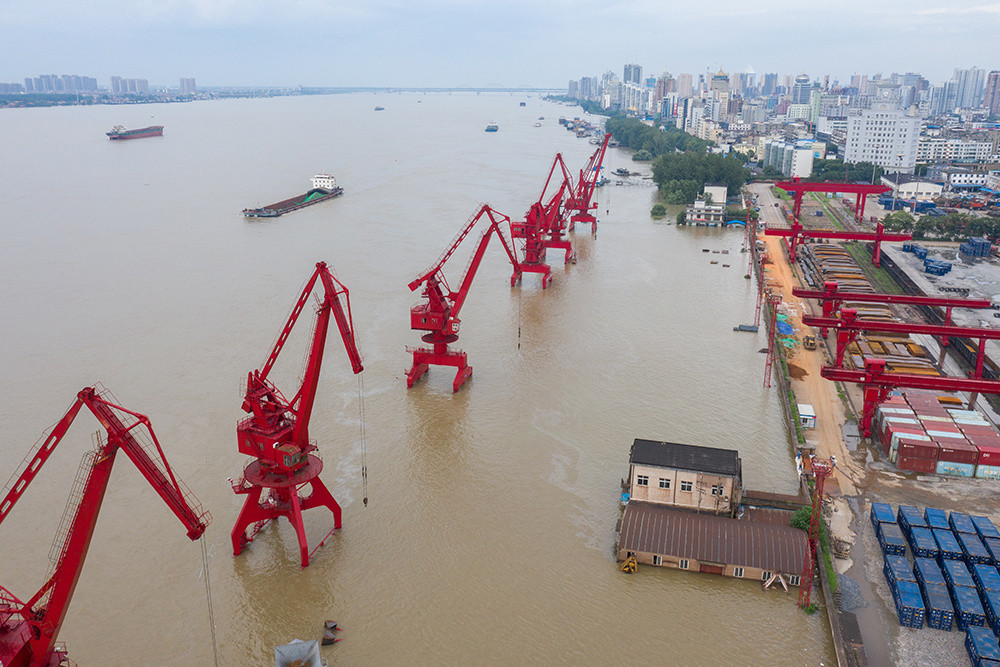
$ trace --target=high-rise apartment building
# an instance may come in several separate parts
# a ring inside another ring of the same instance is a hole
[[[180,86],[179,86],[181,94],[193,94],[197,92],[196,83],[195,78],[181,78],[180,81]]]
[[[637,85],[641,85],[642,81],[642,67],[637,64],[626,64],[624,67],[623,83],[629,83]]]
[[[986,70],[973,67],[968,69],[955,69],[953,79],[956,85],[955,96],[955,108],[978,108],[982,99],[986,78]]]
[[[914,169],[921,124],[920,117],[909,115],[898,107],[898,100],[893,98],[891,89],[884,87],[877,101],[873,102],[869,109],[860,109],[848,116],[845,161],[849,163],[868,162],[878,165],[889,171],[911,173]]]
[[[988,109],[990,116],[1000,117],[1000,71],[991,71],[987,77],[985,87],[985,95],[983,104],[983,108]]]
[[[811,95],[812,85],[808,75],[802,73],[795,78],[792,88],[791,104],[809,104]]]
[[[761,91],[761,95],[765,97],[773,94],[777,91],[778,73],[764,73]]]
[[[693,94],[693,78],[691,74],[679,74],[677,77],[676,89],[679,96],[683,98],[686,97],[691,97]]]

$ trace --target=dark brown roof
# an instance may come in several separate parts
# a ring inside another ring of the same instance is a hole
[[[654,441],[636,438],[633,443],[630,455],[630,464],[649,465],[731,476],[739,476],[741,471],[740,459],[737,451],[731,450],[674,443]]]
[[[803,495],[794,495],[744,489],[743,496],[744,503],[757,505],[778,507],[785,506],[799,507],[809,505],[811,501]]]
[[[758,523],[684,511],[631,500],[625,509],[618,546],[625,550],[694,559],[698,561],[759,568],[768,571],[798,574],[802,568],[807,546],[807,536],[804,531],[787,526]]]

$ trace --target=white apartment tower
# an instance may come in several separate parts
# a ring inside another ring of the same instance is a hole
[[[883,90],[878,100],[872,103],[870,108],[856,111],[853,115],[848,116],[845,161],[849,163],[867,162],[876,164],[891,172],[913,173],[915,164],[921,125],[921,119],[899,109],[889,90]]]

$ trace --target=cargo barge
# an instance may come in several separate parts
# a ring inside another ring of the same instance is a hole
[[[163,126],[150,126],[142,128],[127,130],[122,125],[116,125],[111,131],[106,133],[110,140],[121,140],[141,138],[158,136],[162,136],[163,130]]]
[[[243,215],[248,218],[274,218],[288,212],[296,210],[343,195],[343,189],[337,185],[334,177],[329,174],[317,174],[312,179],[312,188],[303,194],[259,208],[243,209]]]

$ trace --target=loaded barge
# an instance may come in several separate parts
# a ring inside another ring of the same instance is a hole
[[[122,125],[116,125],[111,131],[106,133],[110,140],[122,140],[151,137],[158,136],[162,136],[163,130],[163,126],[150,126],[143,128],[127,130]]]
[[[343,195],[343,189],[337,185],[334,176],[327,174],[317,174],[312,179],[312,188],[303,194],[259,208],[243,209],[243,215],[248,218],[270,218],[277,217],[285,213],[296,210]]]

